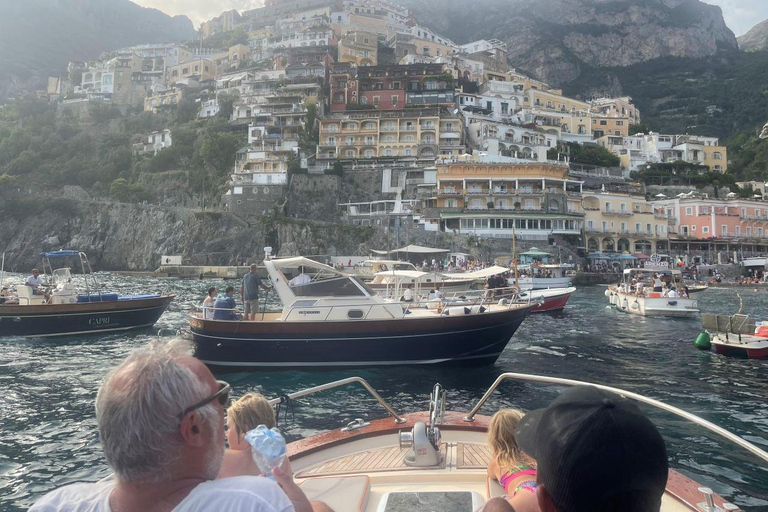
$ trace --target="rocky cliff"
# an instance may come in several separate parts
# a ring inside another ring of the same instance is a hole
[[[714,54],[720,49],[738,49],[736,38],[724,22],[721,9],[697,0],[478,0],[469,4],[461,0],[405,0],[405,4],[414,9],[419,19],[435,30],[461,43],[483,38],[497,38],[507,43],[510,64],[517,68],[549,83],[560,85],[577,78],[585,67],[604,67],[627,66],[667,56],[697,58]]]
[[[768,50],[768,20],[766,20],[756,25],[745,34],[739,37],[738,40],[739,47],[744,51],[753,51]]]
[[[194,26],[187,16],[169,16],[155,9],[144,8],[128,0],[28,0],[2,2],[0,21],[0,104],[8,94],[17,93],[27,89],[43,87],[46,76],[58,74],[65,70],[69,60],[86,60],[98,58],[101,52],[109,51],[136,44],[181,41],[195,38]]]

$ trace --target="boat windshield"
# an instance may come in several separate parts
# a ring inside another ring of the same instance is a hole
[[[70,268],[66,267],[64,268],[60,268],[53,271],[52,275],[54,284],[57,284],[71,282],[71,273]]]
[[[372,295],[376,294],[371,289],[353,277],[344,276],[313,281],[303,285],[296,286],[291,289],[297,297],[340,297],[361,296]]]

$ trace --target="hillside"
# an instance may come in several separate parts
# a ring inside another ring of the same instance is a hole
[[[738,38],[739,47],[744,51],[751,51],[768,50],[768,20],[766,20],[756,25],[745,34]]]
[[[97,58],[100,53],[135,44],[186,40],[196,37],[192,22],[185,16],[171,17],[155,9],[144,8],[127,0],[29,0],[21,1],[1,0],[0,4],[2,12],[0,19],[0,104],[10,94],[41,87],[46,77],[64,71],[69,60],[85,60]]]
[[[586,67],[604,67],[627,66],[664,57],[680,57],[699,58],[715,54],[720,49],[738,49],[736,38],[724,23],[721,8],[695,0],[479,0],[469,3],[465,0],[403,0],[427,26],[460,43],[483,38],[496,38],[507,42],[510,63],[520,70],[554,85],[561,85],[578,78]]]

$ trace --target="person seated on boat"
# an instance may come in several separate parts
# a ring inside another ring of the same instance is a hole
[[[203,302],[202,306],[205,319],[212,319],[214,314],[214,305],[218,291],[215,287],[209,287],[207,291],[207,295]]]
[[[642,280],[638,282],[637,283],[635,289],[637,296],[644,296],[645,290],[645,284]]]
[[[510,503],[517,512],[535,512],[539,510],[536,497],[537,473],[535,460],[523,453],[515,440],[515,430],[519,422],[524,416],[523,412],[513,409],[503,409],[496,412],[492,418],[488,430],[487,437],[491,450],[491,459],[487,467],[488,477],[498,481],[504,489]]]
[[[680,295],[675,288],[670,288],[667,293],[666,296],[669,298],[678,298],[681,296]]]
[[[441,297],[438,290],[437,292],[435,289],[431,289],[428,295],[428,300],[439,300]]]
[[[548,407],[530,412],[521,419],[515,431],[515,439],[523,452],[537,461],[537,499],[541,512],[569,512],[586,511],[617,512],[659,512],[668,476],[668,462],[665,444],[658,430],[634,402],[617,394],[591,386],[575,386],[561,393]]]
[[[229,448],[224,452],[224,456],[217,479],[228,478],[243,476],[258,476],[262,474],[252,456],[252,447],[245,439],[245,434],[261,425],[271,429],[276,427],[276,418],[274,410],[265,397],[255,392],[250,392],[235,401],[227,408],[225,425],[226,433],[226,440]],[[311,502],[313,512],[327,512],[331,510],[324,502]],[[283,473],[292,478],[293,472],[288,457],[286,457],[280,467]]]
[[[400,299],[403,302],[412,302],[414,301],[413,290],[413,284],[408,284],[402,295]]]
[[[309,275],[304,273],[305,271],[303,266],[299,266],[299,274],[293,278],[289,282],[289,286],[293,287],[297,286],[301,286],[310,283],[311,279]]]
[[[658,274],[654,274],[653,277],[653,291],[655,292],[659,292],[659,293],[663,291],[663,282],[660,275]]]
[[[683,298],[689,298],[690,296],[689,290],[687,286],[683,286],[681,290],[680,291],[680,296]]]
[[[194,348],[191,342],[181,339],[170,340],[158,340],[135,350],[116,368],[109,372],[96,395],[96,417],[101,447],[114,476],[94,483],[74,483],[50,492],[31,506],[30,512],[116,511],[183,512],[208,510],[250,512],[287,512],[308,510],[309,504],[300,489],[285,472],[275,471],[275,480],[252,476],[216,480],[224,453],[224,408],[229,398],[230,386],[226,382],[218,381],[206,366],[192,355]]]
[[[46,302],[49,300],[50,296],[42,290],[42,286],[45,284],[43,279],[39,276],[39,272],[37,268],[33,268],[30,276],[28,276],[25,282],[25,285],[31,287],[33,295],[40,295],[44,296]]]
[[[241,288],[241,294],[244,305],[244,316],[245,320],[255,320],[259,309],[259,288],[269,292],[273,288],[264,284],[257,272],[258,268],[256,264],[250,264],[250,272],[243,277]]]
[[[234,286],[229,286],[225,289],[225,293],[217,296],[213,306],[214,310],[213,318],[219,320],[240,320],[241,316],[236,309],[236,304],[234,296]]]

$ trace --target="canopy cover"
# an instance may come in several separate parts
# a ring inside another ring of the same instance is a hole
[[[445,249],[441,249],[425,247],[417,245],[411,244],[411,245],[390,251],[389,250],[389,254],[405,252],[403,253],[424,254],[432,254],[447,253],[451,251]],[[378,253],[378,251],[372,251]]]
[[[41,258],[56,258],[74,256],[78,256],[81,252],[77,250],[58,250],[60,251],[44,252],[40,254]]]

